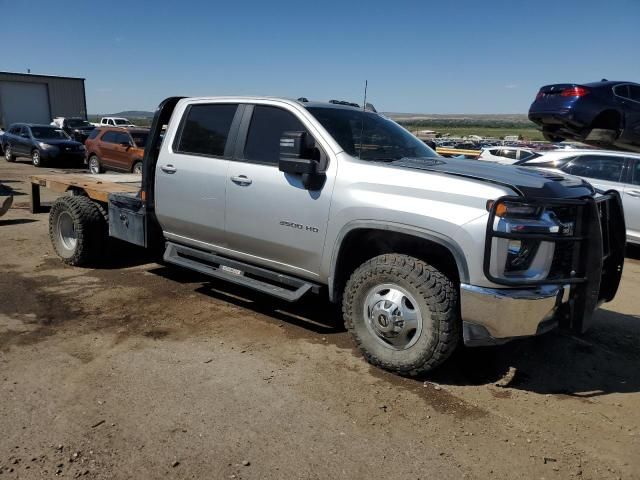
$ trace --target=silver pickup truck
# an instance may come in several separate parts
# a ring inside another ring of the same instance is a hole
[[[339,100],[324,103],[264,97],[223,97],[189,98],[171,97],[157,109],[145,154],[142,188],[137,194],[111,192],[107,204],[78,193],[58,199],[50,213],[50,233],[55,250],[69,264],[80,265],[96,261],[101,256],[107,224],[110,235],[145,247],[162,246],[165,261],[292,301],[317,292],[342,305],[345,325],[365,357],[375,365],[407,376],[428,372],[448,358],[458,345],[493,345],[547,331],[558,326],[581,332],[588,328],[594,309],[616,295],[624,260],[625,229],[620,198],[616,192],[598,192],[581,179],[518,167],[441,157],[399,125],[378,113]]]

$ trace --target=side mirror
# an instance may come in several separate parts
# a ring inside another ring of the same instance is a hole
[[[307,189],[311,188],[317,183],[317,179],[323,175],[318,172],[318,161],[312,158],[315,145],[313,140],[306,132],[298,131],[285,131],[280,139],[280,147],[279,170],[282,172],[301,176],[303,184]]]

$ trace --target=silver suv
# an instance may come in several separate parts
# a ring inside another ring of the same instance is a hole
[[[165,261],[293,301],[309,293],[326,293],[329,299],[342,305],[345,324],[363,354],[371,363],[402,374],[416,375],[430,370],[447,359],[459,344],[490,345],[543,332],[560,324],[581,331],[588,327],[594,308],[616,295],[624,259],[624,221],[618,193],[599,193],[579,178],[483,162],[442,158],[402,127],[382,115],[345,102],[320,103],[273,98],[238,97],[172,98],[163,101],[156,114],[145,152],[141,195],[110,193],[108,206],[110,235],[144,246],[163,241]],[[69,203],[81,203],[89,218],[85,231],[81,218],[76,221],[84,233],[100,226],[98,207],[91,207],[91,201],[77,195],[54,205],[50,215],[52,242],[66,263],[80,264],[91,255],[90,235],[76,236],[62,219],[77,215]]]

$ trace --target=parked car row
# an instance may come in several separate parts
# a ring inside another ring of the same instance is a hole
[[[110,170],[141,173],[143,156],[149,130],[133,126],[126,118],[104,117],[101,121],[104,126],[97,127],[80,118],[56,117],[50,125],[19,123],[11,125],[7,131],[0,135],[0,147],[7,161],[12,162],[21,157],[30,158],[35,167],[50,166],[59,161],[67,161],[78,166],[87,165],[90,171],[95,174]]]

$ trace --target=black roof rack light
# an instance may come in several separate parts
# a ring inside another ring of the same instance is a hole
[[[296,100],[303,103],[307,103],[309,102],[308,98],[304,97],[300,97]]]
[[[340,100],[335,100],[331,99],[333,100],[329,100],[329,103],[333,104],[350,106],[358,108],[360,108],[360,106],[356,103]]]

